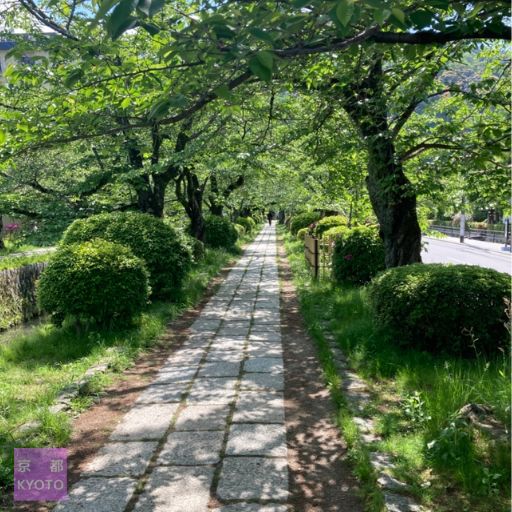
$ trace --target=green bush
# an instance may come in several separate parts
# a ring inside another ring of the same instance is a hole
[[[205,219],[204,243],[208,246],[215,248],[223,248],[230,249],[234,247],[238,238],[238,234],[234,224],[230,222],[227,218],[213,215]]]
[[[306,234],[308,234],[309,230],[309,228],[302,228],[300,229],[299,229],[296,236],[297,236],[297,239],[304,241],[305,239]]]
[[[235,229],[237,232],[238,238],[239,238],[243,237],[246,233],[246,230],[244,226],[236,223],[234,225]]]
[[[322,236],[323,240],[334,241],[344,236],[351,231],[350,230],[347,226],[338,225],[330,228],[324,232]]]
[[[348,230],[346,234],[336,240],[333,256],[333,277],[339,283],[365,284],[374,276],[385,268],[384,251],[384,247],[376,228],[366,227],[359,227]]]
[[[299,230],[300,229],[309,227],[312,224],[318,221],[320,217],[320,214],[316,212],[307,212],[299,214],[293,216],[290,222],[290,230],[291,234],[296,235]]]
[[[245,228],[245,232],[249,234],[253,232],[256,228],[256,222],[250,217],[238,217],[236,221],[236,223],[244,227]]]
[[[314,235],[318,238],[322,238],[323,234],[328,230],[334,227],[343,226],[347,226],[348,220],[346,217],[339,215],[335,216],[331,216],[325,217],[319,220],[316,224],[314,231]]]
[[[40,307],[52,315],[52,320],[59,325],[69,315],[81,320],[92,320],[102,325],[128,321],[142,311],[147,302],[149,291],[147,270],[143,260],[135,256],[128,247],[100,239],[95,239],[89,242],[78,244],[63,245],[52,257],[47,267],[43,272],[39,281],[37,294]]]
[[[182,244],[184,245],[192,256],[193,262],[197,263],[204,259],[205,255],[205,248],[204,243],[196,238],[185,232],[179,232],[181,239]]]
[[[94,215],[85,219],[80,219],[73,222],[64,233],[61,243],[64,245],[88,241],[94,238],[99,238],[124,245],[130,248],[136,256],[142,258],[145,262],[150,275],[150,283],[153,295],[160,298],[176,296],[181,289],[183,280],[191,264],[191,254],[183,240],[172,227],[168,226],[160,219],[150,215],[136,212],[119,212]]]
[[[205,246],[203,242],[193,237],[191,237],[191,249],[193,258],[196,263],[201,261],[204,259],[205,255]]]
[[[490,269],[466,265],[417,264],[390,269],[375,278],[369,288],[369,299],[375,318],[379,325],[388,329],[396,336],[397,342],[431,352],[445,352],[460,356],[474,356],[476,352],[483,353],[491,353],[506,347],[508,337],[506,328],[505,299],[510,297],[510,276]]]

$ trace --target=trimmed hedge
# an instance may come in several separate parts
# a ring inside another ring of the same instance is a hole
[[[344,236],[350,232],[350,228],[346,226],[339,225],[330,228],[324,232],[322,237],[324,240],[335,241],[339,238],[343,237]]]
[[[290,230],[291,234],[296,235],[300,229],[309,227],[312,224],[316,222],[320,219],[320,214],[317,212],[307,212],[299,214],[293,216],[290,222]]]
[[[389,269],[374,279],[369,288],[369,300],[377,324],[389,330],[395,337],[397,343],[431,352],[443,352],[453,355],[475,358],[476,353],[490,354],[509,347],[509,336],[505,325],[507,321],[505,299],[510,297],[510,275],[490,269],[466,265],[415,264],[407,266]]]
[[[244,227],[246,233],[250,234],[251,233],[256,229],[256,222],[250,217],[238,217],[236,221],[236,223]]]
[[[376,228],[368,227],[358,227],[349,230],[341,237],[336,240],[333,256],[332,266],[334,279],[339,283],[365,284],[381,271],[385,269],[385,265],[384,246]]]
[[[148,274],[144,261],[134,255],[128,247],[100,239],[78,244],[63,245],[55,254],[42,274],[38,286],[38,300],[40,307],[52,315],[52,321],[59,326],[67,316],[72,316],[77,320],[94,321],[101,325],[129,321],[145,307],[149,296]]]
[[[325,217],[319,220],[316,224],[314,231],[314,235],[318,238],[322,238],[324,233],[328,230],[334,227],[343,226],[348,226],[348,219],[340,214],[335,216],[331,216]]]
[[[80,219],[73,222],[64,233],[61,243],[63,245],[88,241],[97,238],[124,245],[130,248],[136,256],[142,258],[145,262],[150,275],[150,285],[154,296],[163,298],[174,297],[179,294],[184,279],[190,267],[192,259],[189,249],[173,228],[167,225],[160,219],[150,215],[136,212],[118,212],[94,215],[85,219]]]
[[[204,225],[204,243],[209,246],[215,248],[221,248],[230,249],[234,247],[238,238],[238,234],[234,224],[230,222],[227,218],[213,215],[205,218]]]

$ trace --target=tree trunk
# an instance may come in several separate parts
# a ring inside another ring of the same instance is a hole
[[[3,218],[1,214],[0,215],[0,250],[5,249],[5,244],[3,240]]]
[[[421,262],[421,233],[416,212],[416,196],[409,181],[405,175],[397,157],[392,135],[388,123],[388,111],[386,99],[383,93],[383,79],[382,60],[378,57],[371,67],[368,77],[360,83],[352,85],[351,91],[345,93],[345,109],[359,130],[367,144],[368,154],[368,168],[367,185],[371,203],[380,225],[380,235],[384,243],[386,264],[387,268]]]
[[[387,268],[421,262],[421,233],[416,214],[416,197],[411,188],[411,184],[403,172],[402,166],[394,162],[395,156],[393,142],[380,141],[371,145],[368,149],[369,155],[367,185],[371,203],[380,225],[380,235],[384,243],[386,264]]]
[[[203,197],[205,184],[200,185],[198,177],[189,169],[184,169],[182,173],[176,180],[176,196],[183,206],[187,215],[190,220],[190,234],[199,240],[203,241],[204,235]]]
[[[162,218],[164,214],[164,206],[165,194],[167,183],[156,179],[152,187],[149,183],[142,185],[132,183],[136,191],[137,197],[137,202],[138,210],[143,213],[147,213]]]

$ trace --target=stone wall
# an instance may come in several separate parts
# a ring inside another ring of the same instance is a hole
[[[26,265],[19,268],[0,271],[0,330],[4,330],[14,325],[21,323],[39,315],[41,310],[37,307],[36,294],[36,282],[42,271],[46,266],[48,262],[40,262],[32,264]]]

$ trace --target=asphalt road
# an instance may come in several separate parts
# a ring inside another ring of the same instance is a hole
[[[455,238],[438,239],[427,237],[423,237],[424,247],[422,254],[422,259],[424,263],[444,263],[476,265],[493,269],[512,274],[512,254],[503,250],[502,244],[493,244],[486,242],[480,242],[472,240],[462,244]]]

